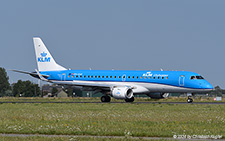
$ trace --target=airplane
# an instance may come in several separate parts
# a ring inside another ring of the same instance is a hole
[[[189,94],[187,101],[189,103],[193,102],[191,96],[197,93],[205,93],[209,92],[213,90],[213,86],[199,74],[193,72],[183,71],[162,71],[140,70],[142,71],[134,70],[71,70],[64,67],[56,63],[56,62],[46,47],[42,40],[38,37],[34,37],[33,40],[35,51],[38,70],[36,68],[34,72],[28,72],[17,70],[12,70],[16,72],[28,74],[43,81],[44,81],[64,86],[67,86],[77,88],[88,91],[93,91],[93,94],[102,93],[101,102],[110,102],[112,97],[116,99],[122,99],[128,102],[134,102],[134,95],[141,94],[149,96],[153,99],[157,99],[164,98],[168,97],[169,93],[182,93]]]

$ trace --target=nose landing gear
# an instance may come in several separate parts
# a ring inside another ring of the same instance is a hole
[[[193,101],[193,99],[189,96],[187,100],[188,103],[192,103]]]
[[[187,103],[192,103],[193,101],[192,97],[195,95],[192,93],[187,93],[187,98],[188,96]]]

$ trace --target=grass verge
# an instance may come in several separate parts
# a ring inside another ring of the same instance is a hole
[[[60,103],[62,104],[55,103],[29,104],[19,103],[21,104],[15,104],[5,103],[0,105],[0,133],[32,134],[44,134],[75,135],[88,135],[111,136],[135,136],[164,137],[173,137],[173,135],[220,135],[225,136],[225,105],[191,105],[161,104],[101,104],[103,103],[94,104],[90,103],[82,104]]]

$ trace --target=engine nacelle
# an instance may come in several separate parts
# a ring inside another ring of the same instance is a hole
[[[111,92],[112,97],[114,97],[116,99],[129,99],[133,97],[133,90],[127,87],[116,87],[112,89]]]
[[[151,93],[146,95],[150,97],[153,99],[161,99],[165,98],[169,96],[169,93]]]

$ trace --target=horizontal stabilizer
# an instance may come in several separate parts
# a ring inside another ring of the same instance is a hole
[[[39,75],[35,72],[29,72],[17,70],[9,70],[12,71],[20,73],[27,74],[28,74],[35,77],[39,77]],[[46,75],[42,75],[43,77],[48,78],[50,76]]]

